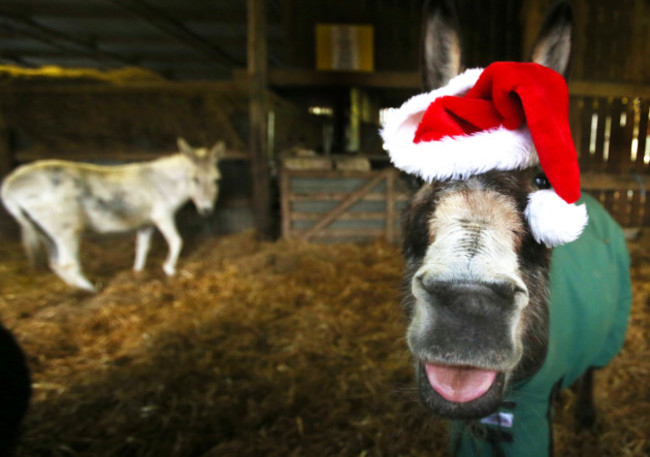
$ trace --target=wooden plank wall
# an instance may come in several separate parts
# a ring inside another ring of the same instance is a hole
[[[571,122],[583,177],[582,187],[599,199],[617,221],[625,227],[638,227],[650,225],[650,200],[645,197],[650,184],[650,98],[578,96],[572,96],[571,101]]]

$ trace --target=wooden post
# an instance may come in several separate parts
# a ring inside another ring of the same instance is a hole
[[[9,135],[9,128],[5,118],[2,112],[0,112],[0,180],[6,176],[11,171],[13,164],[13,160]]]
[[[268,154],[267,127],[268,98],[267,91],[267,81],[268,77],[267,56],[266,27],[265,0],[248,0],[248,32],[247,55],[249,86],[249,116],[250,120],[249,147],[251,162],[252,192],[252,206],[255,227],[261,236],[270,235],[271,231],[270,171]]]
[[[361,98],[362,96],[360,88],[352,87],[349,91],[349,96],[350,100],[349,105],[349,111],[347,129],[347,135],[345,149],[346,152],[359,152],[360,146],[361,130]]]
[[[281,180],[280,183],[281,205],[282,229],[282,236],[288,239],[291,235],[291,202],[289,196],[290,190],[290,180],[288,171],[285,169],[283,164],[280,171],[280,176]]]
[[[395,232],[394,228],[395,220],[395,194],[394,187],[396,174],[393,170],[391,173],[387,174],[386,185],[386,192],[385,196],[386,200],[386,240],[390,243],[395,243]]]

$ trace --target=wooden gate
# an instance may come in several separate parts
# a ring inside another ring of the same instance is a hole
[[[406,186],[399,177],[397,170],[390,168],[378,171],[290,170],[282,169],[281,180],[282,231],[284,237],[292,237],[306,240],[337,241],[363,241],[381,237],[390,242],[397,242],[401,235],[399,220],[401,211],[407,199]]]

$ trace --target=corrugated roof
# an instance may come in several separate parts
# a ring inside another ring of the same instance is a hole
[[[86,67],[105,70],[128,66],[140,66],[173,80],[200,79],[231,79],[233,68],[246,66],[247,17],[245,1],[172,0],[4,0],[0,6],[0,64],[14,64],[26,67],[38,67],[44,65],[59,65],[65,67]],[[269,35],[279,35],[277,26],[269,23]],[[274,10],[272,1],[266,8]],[[268,14],[270,19],[274,16],[272,11]]]

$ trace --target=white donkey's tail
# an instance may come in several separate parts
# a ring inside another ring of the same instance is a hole
[[[20,226],[22,243],[24,249],[27,255],[30,265],[34,268],[43,266],[45,259],[38,227],[30,218],[21,206],[18,200],[13,196],[10,188],[6,179],[0,190],[0,196],[7,210],[16,220]]]

